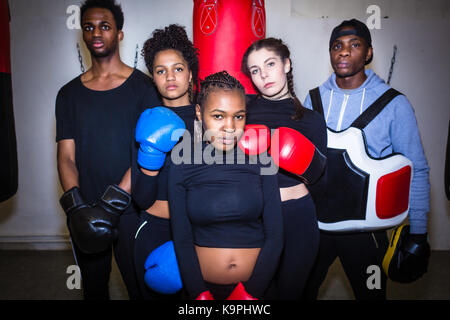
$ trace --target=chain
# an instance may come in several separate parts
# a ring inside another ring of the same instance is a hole
[[[78,59],[80,63],[80,68],[82,73],[86,72],[85,71],[81,54],[81,52],[80,47],[78,42],[77,45]]]
[[[391,65],[390,67],[389,74],[387,82],[388,86],[390,83],[393,71],[394,65],[396,61],[397,46],[395,45],[394,44],[393,51],[393,55],[391,59]]]
[[[135,69],[137,68],[138,58],[138,51],[139,47],[137,43],[136,48],[136,50],[134,63],[134,67]]]

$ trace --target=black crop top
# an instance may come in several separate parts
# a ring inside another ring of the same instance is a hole
[[[137,154],[138,148],[136,148],[133,154],[132,165],[132,195],[134,200],[140,209],[146,210],[153,204],[155,200],[168,200],[167,189],[168,191],[168,177],[169,167],[171,163],[170,159],[171,153],[167,153],[164,165],[156,176],[151,176],[147,175],[141,171],[137,162]],[[188,139],[190,140],[194,133],[195,109],[195,105],[187,105],[189,106],[171,107],[165,107],[175,112],[185,122],[186,128],[186,132],[182,139]]]
[[[199,163],[171,165],[169,176],[169,202],[174,243],[180,269],[184,284],[192,298],[207,290],[203,280],[194,246],[221,248],[261,248],[252,276],[246,284],[247,291],[256,296],[262,295],[275,271],[282,246],[282,226],[281,203],[276,175],[261,175],[262,163],[249,164],[249,159],[236,147],[230,159],[221,153],[214,159],[222,159],[221,163],[210,163],[204,160]],[[210,145],[203,142],[202,152],[216,157],[216,150]],[[236,163],[236,156],[245,159],[245,163]]]
[[[306,108],[305,107],[303,116],[298,120],[293,120],[292,117],[295,113],[294,99],[289,98],[276,101],[268,100],[260,97],[252,100],[247,107],[247,124],[261,124],[265,125],[271,129],[276,129],[280,127],[288,127],[296,130],[309,139],[322,154],[326,156],[327,152],[327,137],[326,124],[323,117],[316,112]],[[293,186],[303,182],[297,175],[288,172],[280,168],[278,175],[278,182],[280,188]],[[320,179],[316,184],[319,183]]]

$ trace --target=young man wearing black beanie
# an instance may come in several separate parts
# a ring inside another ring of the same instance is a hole
[[[370,69],[364,68],[373,58],[372,38],[366,25],[355,19],[343,22],[333,29],[329,43],[330,60],[334,73],[318,88],[311,90],[304,103],[305,107],[317,110],[324,115],[328,128],[335,132],[339,132],[355,126],[356,120],[362,119],[361,115],[376,101],[387,92],[394,92],[381,109],[362,129],[365,139],[365,148],[369,159],[385,159],[395,153],[401,153],[413,163],[411,186],[409,193],[409,230],[404,237],[404,244],[428,252],[405,267],[401,272],[412,272],[416,278],[424,273],[428,264],[429,246],[427,240],[427,216],[429,209],[429,169],[422,145],[413,108],[405,96],[393,90]],[[329,266],[339,257],[357,300],[386,299],[386,287],[387,279],[382,267],[382,262],[389,245],[385,227],[378,227],[369,223],[363,228],[364,218],[352,220],[359,226],[340,232],[327,230],[320,221],[337,221],[344,216],[350,216],[348,208],[353,205],[355,194],[360,193],[364,196],[363,188],[355,189],[354,185],[346,189],[333,186],[331,173],[334,159],[329,148],[328,161],[328,183],[326,196],[316,200],[321,235],[319,251],[315,266],[310,276],[305,295],[309,299],[316,299],[319,289],[327,274]],[[330,204],[332,194],[341,192],[341,196],[336,203],[348,200],[340,209]],[[379,277],[371,282],[372,274]],[[406,196],[406,205],[408,205],[408,196]],[[330,149],[330,138],[327,143]]]

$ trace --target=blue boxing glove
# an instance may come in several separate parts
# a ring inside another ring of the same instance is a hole
[[[155,107],[144,111],[138,120],[135,132],[135,139],[140,145],[138,156],[138,162],[141,167],[150,170],[158,170],[163,166],[166,155],[178,142],[180,138],[185,132],[185,123],[177,114],[165,107]]]
[[[148,287],[157,292],[165,294],[174,294],[182,288],[182,283],[174,248],[173,241],[168,241],[152,251],[147,258],[144,266],[145,270],[144,281]]]

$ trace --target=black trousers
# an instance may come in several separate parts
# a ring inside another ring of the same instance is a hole
[[[134,236],[137,228],[139,215],[136,211],[132,210],[123,214],[120,218],[118,229],[118,238],[114,244],[104,252],[93,254],[86,254],[81,251],[73,241],[72,245],[76,256],[76,260],[81,272],[83,288],[83,296],[85,300],[107,300],[110,298],[109,291],[109,284],[111,269],[113,249],[116,261],[128,292],[130,299],[139,299],[140,293],[134,266],[133,252]]]
[[[282,203],[284,234],[284,248],[281,257],[279,266],[275,276],[277,284],[277,298],[284,300],[297,300],[302,298],[304,288],[308,277],[315,261],[319,246],[319,232],[315,207],[312,197],[309,193],[304,198],[289,200]]]
[[[106,300],[110,299],[108,282],[110,277],[112,256],[112,248],[100,253],[92,254],[86,254],[79,249],[75,242],[72,241],[72,245],[75,253],[75,258],[81,273],[83,298],[86,300]]]
[[[336,234],[320,232],[320,242],[319,251],[316,262],[308,280],[304,295],[308,299],[317,299],[319,289],[327,274],[329,268],[336,258],[339,258],[357,300],[381,300],[386,299],[386,285],[387,279],[382,268],[382,261],[388,246],[388,239],[386,231],[377,231],[373,232],[364,232],[356,233]],[[370,266],[377,266],[378,269],[375,268]]]

